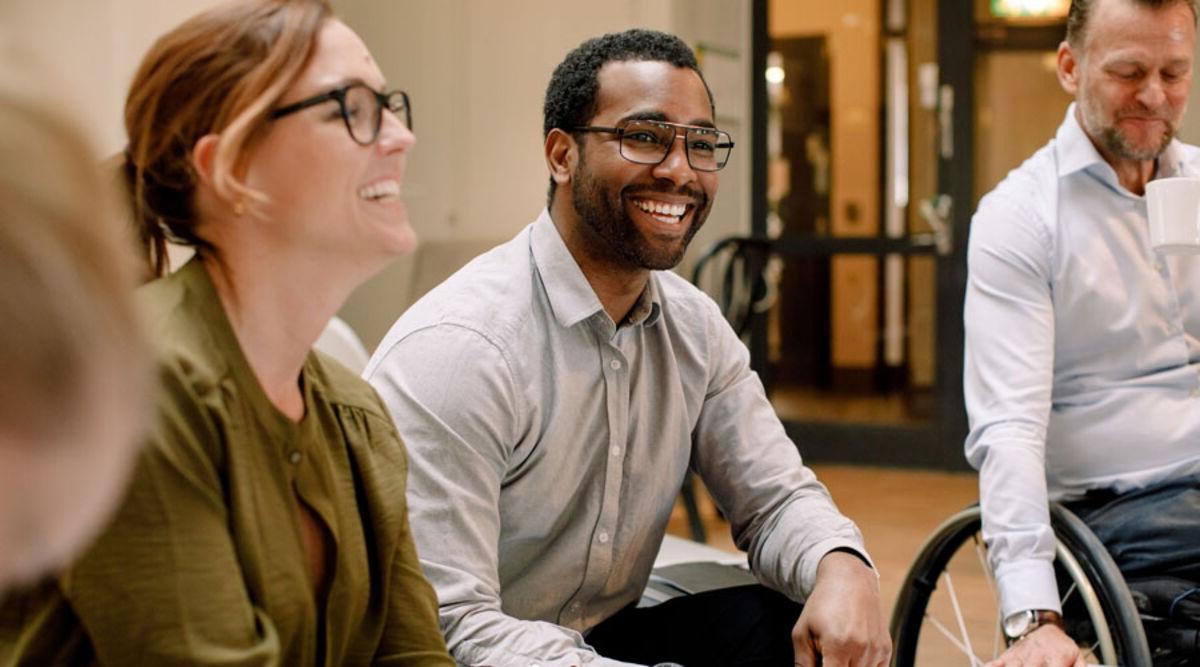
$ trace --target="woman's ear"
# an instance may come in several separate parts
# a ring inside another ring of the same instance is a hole
[[[191,154],[191,164],[201,182],[211,187],[213,183],[213,175],[215,156],[220,136],[216,134],[208,134],[201,137],[194,145]]]
[[[551,178],[559,185],[569,184],[573,176],[578,159],[579,146],[572,135],[558,128],[554,128],[547,135],[544,148],[547,165],[550,171]]]
[[[197,205],[202,209],[214,212],[220,209],[228,208],[238,218],[246,211],[245,197],[229,191],[228,186],[219,187],[214,178],[216,154],[220,138],[219,134],[207,134],[197,140],[191,153],[191,165],[197,176]]]

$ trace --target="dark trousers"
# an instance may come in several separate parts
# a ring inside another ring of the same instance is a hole
[[[672,662],[689,667],[718,666],[793,667],[794,655],[790,635],[803,606],[758,584],[709,591],[675,598],[654,607],[642,608],[627,607],[594,628],[587,635],[587,641],[602,656],[625,661],[651,665],[662,662]]]
[[[1168,575],[1200,583],[1200,477],[1194,476],[1122,494],[1105,491],[1090,492],[1084,499],[1065,504],[1089,526],[1112,555],[1115,562],[1127,578]]]
[[[1200,664],[1200,477],[1191,477],[1119,495],[1108,491],[1091,492],[1082,500],[1066,504],[1093,530],[1110,553],[1124,576],[1142,616],[1148,640],[1154,656],[1154,664],[1159,667]]]

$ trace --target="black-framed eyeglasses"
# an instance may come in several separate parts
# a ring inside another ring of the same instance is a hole
[[[587,126],[574,127],[574,131],[616,134],[620,142],[620,153],[623,158],[634,163],[653,165],[661,163],[668,155],[676,138],[682,136],[689,165],[696,171],[714,172],[723,168],[729,160],[734,143],[730,135],[726,132],[712,128],[649,120],[630,120],[617,127]]]
[[[351,138],[361,145],[371,145],[377,140],[382,123],[382,113],[385,108],[392,112],[408,129],[412,129],[410,101],[406,92],[399,90],[381,93],[361,82],[355,82],[276,109],[268,117],[273,120],[331,100],[338,101],[341,115]]]

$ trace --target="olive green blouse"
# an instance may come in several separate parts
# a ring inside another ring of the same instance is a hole
[[[141,288],[138,295],[158,350],[162,378],[156,429],[136,468],[129,491],[112,524],[72,569],[56,581],[6,600],[0,614],[0,663],[150,665],[185,664],[256,665],[452,665],[439,630],[435,595],[422,575],[412,540],[405,501],[406,454],[393,425],[373,390],[347,369],[315,352],[309,354],[300,377],[307,414],[298,424],[286,418],[270,402],[251,371],[203,265],[195,259],[178,272]],[[326,599],[319,605],[310,582],[298,512],[298,500],[310,508],[328,537]]]

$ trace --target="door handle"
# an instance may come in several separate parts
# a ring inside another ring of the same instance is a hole
[[[939,89],[938,104],[938,118],[939,150],[940,155],[943,160],[951,160],[954,155],[954,125],[953,118],[955,102],[955,92],[953,86],[946,84],[942,84]]]
[[[932,234],[922,234],[914,235],[913,239],[916,244],[925,245],[931,243],[936,247],[938,255],[947,256],[951,255],[953,244],[953,230],[951,218],[953,202],[951,196],[946,194],[938,194],[921,201],[918,207],[918,212],[932,230]]]

